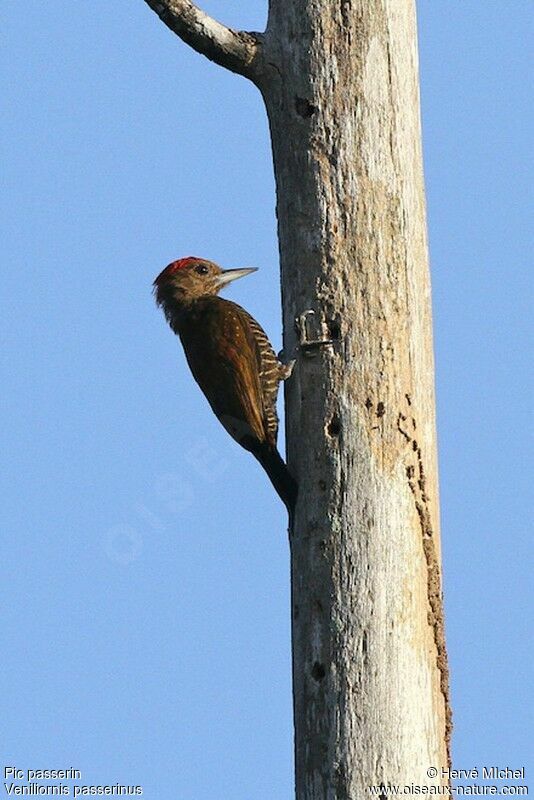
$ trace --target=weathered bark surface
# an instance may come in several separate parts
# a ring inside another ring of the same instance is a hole
[[[339,341],[300,358],[286,389],[286,420],[289,464],[300,482],[300,501],[291,537],[294,693],[298,800],[357,800],[368,796],[368,787],[382,782],[430,784],[427,768],[447,766],[449,725],[447,665],[442,620],[431,317],[420,128],[415,13],[413,0],[292,0],[271,0],[263,57],[265,72],[259,80],[269,115],[275,164],[286,350],[296,345],[295,319],[311,308],[322,325],[316,333]]]
[[[144,0],[167,26],[193,48],[214,62],[232,71],[250,77],[254,69],[255,60],[258,53],[258,40],[255,34],[242,31],[236,31],[223,25],[198,8],[191,0]]]
[[[445,784],[438,771],[448,764],[450,725],[447,664],[442,617],[431,318],[420,125],[414,0],[270,0],[268,29],[264,35],[217,30],[200,12],[169,26],[210,58],[252,79],[263,93],[270,123],[277,188],[277,210],[281,259],[285,349],[290,355],[300,342],[294,322],[311,309],[318,324],[308,317],[308,337],[335,341],[300,352],[294,372],[286,387],[286,423],[289,464],[301,487],[291,538],[293,666],[297,800],[363,800],[375,784]],[[187,0],[145,0],[153,7],[178,10]],[[427,776],[429,766],[438,768],[437,778]]]

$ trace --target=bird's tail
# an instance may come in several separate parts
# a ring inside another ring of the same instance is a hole
[[[294,512],[297,498],[298,486],[283,459],[275,446],[263,443],[253,449],[253,453],[266,472],[273,486],[285,505],[291,518]]]

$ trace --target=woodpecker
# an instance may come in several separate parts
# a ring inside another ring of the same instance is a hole
[[[153,285],[156,302],[162,309],[171,328],[180,338],[189,367],[215,414],[227,431],[242,447],[251,452],[263,467],[291,516],[296,502],[297,486],[277,448],[278,421],[276,401],[280,382],[289,377],[293,365],[284,365],[278,359],[265,333],[256,320],[239,305],[218,296],[219,291],[230,282],[254,272],[255,268],[225,269],[206,259],[190,256],[170,263],[156,278]]]

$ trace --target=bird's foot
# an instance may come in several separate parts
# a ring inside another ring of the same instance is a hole
[[[286,381],[291,375],[293,371],[294,366],[296,362],[296,359],[292,359],[287,363],[283,363],[280,359],[278,367],[279,369],[279,374],[280,380]],[[283,350],[278,356],[279,360],[283,355]]]

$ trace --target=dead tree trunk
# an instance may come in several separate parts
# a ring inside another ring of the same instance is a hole
[[[447,665],[442,614],[430,295],[421,150],[415,12],[413,0],[270,0],[268,28],[264,34],[235,32],[215,22],[187,0],[145,0],[171,29],[210,59],[251,79],[262,91],[270,123],[277,191],[285,350],[298,353],[297,367],[285,390],[288,462],[301,487],[291,538],[293,669],[297,800],[359,800],[369,795],[369,787],[381,784],[444,784],[440,768],[448,766],[450,726]]]

